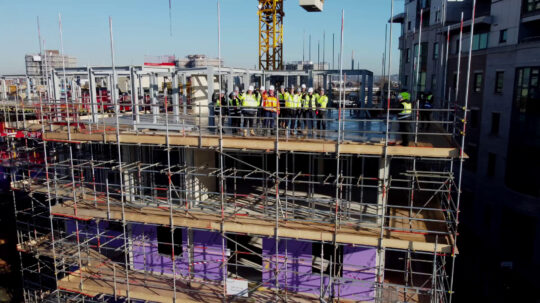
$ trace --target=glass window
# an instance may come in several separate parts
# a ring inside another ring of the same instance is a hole
[[[503,29],[505,30],[501,30],[499,34],[499,43],[506,43],[507,41],[507,29]]]
[[[488,155],[487,176],[491,177],[495,176],[496,168],[496,154],[489,152]]]
[[[432,91],[436,89],[437,87],[437,79],[436,74],[432,74],[431,79],[431,89]]]
[[[495,93],[500,94],[504,93],[503,92],[504,82],[504,72],[502,71],[497,71],[496,74]]]
[[[469,158],[465,163],[464,165],[466,169],[470,171],[475,172],[477,168],[478,152],[478,147],[476,144],[472,143],[468,143],[466,146],[465,151]]]
[[[508,155],[506,163],[506,171],[505,181],[508,187],[521,193],[531,195],[536,197],[540,197],[540,175],[537,170],[540,165],[540,124],[540,67],[523,67],[516,70],[516,83],[514,96],[513,108],[511,114],[510,132],[508,148]]]
[[[483,80],[483,73],[475,73],[474,76],[474,82],[473,86],[474,92],[478,92],[476,93],[482,92]]]
[[[471,128],[476,128],[478,127],[479,117],[479,110],[477,109],[472,109],[470,112],[470,120],[469,120]]]
[[[171,236],[171,231],[170,227],[157,226],[158,253],[163,255],[170,256],[173,254],[173,239]],[[182,229],[174,229],[174,255],[177,256],[182,253]]]
[[[492,113],[491,122],[491,132],[490,130],[491,135],[497,135],[499,134],[500,120],[500,113],[494,112]]]
[[[524,0],[524,11],[527,12],[532,12],[538,10],[540,10],[540,0]]]
[[[433,48],[433,59],[438,59],[439,57],[439,43],[435,42],[437,43],[434,43]]]
[[[409,63],[410,61],[411,51],[410,53],[410,48],[407,48],[406,51],[406,63]]]
[[[486,49],[488,46],[488,33],[478,33],[480,34],[475,34],[473,37],[473,51],[476,50]]]

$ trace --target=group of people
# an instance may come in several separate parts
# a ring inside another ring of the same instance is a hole
[[[399,131],[401,135],[402,141],[401,145],[405,146],[409,146],[409,137],[412,132],[411,129],[413,117],[412,116],[412,110],[411,95],[405,89],[396,96],[400,107],[400,111],[397,116],[399,121]],[[433,108],[433,103],[434,101],[432,92],[426,92],[419,95],[419,120],[422,121],[419,125],[419,131],[426,131],[430,128],[431,115],[431,111]]]
[[[304,84],[296,90],[293,85],[287,89],[281,85],[278,92],[273,85],[266,90],[264,86],[256,91],[253,86],[249,86],[246,92],[241,92],[237,86],[227,97],[223,90],[214,99],[214,114],[221,123],[223,132],[226,132],[228,119],[233,133],[243,132],[243,136],[255,135],[255,130],[261,127],[264,131],[264,135],[273,134],[278,129],[284,130],[286,134],[296,135],[300,134],[307,135],[316,135],[318,129],[324,135],[327,128],[326,118],[329,100],[323,88],[316,91],[312,88],[307,88]],[[275,125],[278,120],[280,125]]]

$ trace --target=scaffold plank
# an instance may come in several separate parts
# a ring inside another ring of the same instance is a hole
[[[449,145],[445,147],[419,146],[388,146],[388,156],[402,156],[436,158],[455,158],[459,157],[459,149]],[[319,153],[336,153],[338,149],[336,142],[312,139],[303,139],[291,138],[288,140],[282,140],[278,141],[280,151],[312,152]],[[222,142],[224,148],[228,149],[274,151],[276,147],[276,142],[275,138],[266,138],[262,137],[248,138],[224,137]],[[187,146],[192,147],[215,148],[219,147],[220,141],[219,137],[206,137],[169,135],[169,144],[173,146]],[[380,156],[384,155],[384,144],[370,144],[359,142],[345,142],[339,145],[340,153],[347,154],[370,155],[376,155]],[[127,144],[140,144],[165,145],[167,137],[163,134],[158,133],[148,134],[136,134],[122,133],[120,136],[120,143]],[[116,142],[117,138],[114,134],[97,133],[93,134],[77,133],[71,133],[71,140],[83,142]],[[46,132],[43,137],[46,140],[68,140],[68,136],[67,132],[58,132]]]
[[[384,247],[399,249],[410,249],[414,251],[420,251],[446,253],[452,253],[452,241],[447,237],[440,236],[436,245],[434,235],[428,235],[415,233],[399,232],[386,230],[380,243]],[[277,230],[278,236],[286,238],[333,242],[335,225],[318,223],[281,221]],[[236,217],[226,220],[223,224],[223,231],[229,232],[271,237],[275,236],[276,230],[275,222],[270,220],[254,219],[246,217]],[[371,246],[379,246],[380,228],[342,226],[336,233],[336,241],[342,243]],[[178,226],[217,231],[221,230],[221,217],[217,215],[204,214],[195,212],[184,212],[174,211],[174,224]],[[149,224],[166,225],[169,220],[170,213],[168,209],[163,209],[147,207],[140,208],[124,207],[126,221]],[[122,216],[121,207],[117,206],[109,206],[109,214],[106,207],[96,206],[85,203],[77,203],[76,213],[78,218],[90,219],[104,219],[121,220]],[[70,201],[52,206],[52,213],[67,216],[75,216],[75,207]]]

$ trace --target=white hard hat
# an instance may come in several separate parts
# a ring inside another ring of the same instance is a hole
[[[304,85],[303,83],[301,86],[302,89],[305,89],[306,87],[305,83]]]
[[[261,91],[265,91],[265,87],[263,86],[261,86],[260,89]]]
[[[314,91],[312,87],[311,86],[308,90],[308,93],[313,93],[313,91]]]
[[[239,87],[235,86],[234,89],[234,91],[238,92],[239,91]]]
[[[254,87],[253,86],[249,86],[248,89],[248,91],[253,91],[254,89]]]
[[[275,89],[275,88],[272,84],[269,88],[270,91],[274,91]]]

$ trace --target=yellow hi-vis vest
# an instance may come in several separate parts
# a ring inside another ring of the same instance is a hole
[[[263,103],[263,107],[267,110],[271,110],[273,109],[277,110],[279,107],[279,103],[276,97],[270,96],[269,95]]]
[[[325,109],[327,108],[328,100],[328,96],[324,95],[322,96],[321,96],[317,99],[317,103],[321,109]]]
[[[409,102],[404,101],[402,102],[401,103],[404,109],[397,115],[399,115],[399,119],[403,119],[408,118],[411,116],[412,110],[412,104]]]
[[[316,96],[314,95],[309,95],[308,93],[302,101],[302,106],[304,109],[308,109],[310,108],[314,110],[315,108],[316,110]]]
[[[246,93],[242,99],[242,106],[245,107],[258,107],[259,105],[259,103],[256,96],[253,94],[250,95]]]
[[[284,105],[288,108],[291,108],[296,109],[301,107],[301,98],[302,98],[300,94],[292,94],[294,95],[290,95],[290,98],[286,100],[286,104]]]

